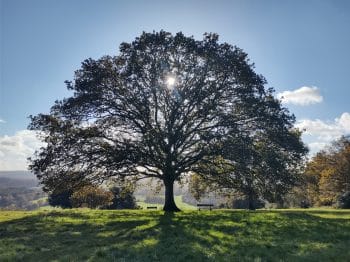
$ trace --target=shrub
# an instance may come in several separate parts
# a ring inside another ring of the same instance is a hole
[[[247,199],[234,199],[232,202],[232,208],[237,209],[248,209],[249,207],[249,200]],[[253,208],[256,209],[263,208],[265,207],[265,203],[264,201],[260,199],[257,199],[253,201]]]
[[[48,195],[48,201],[49,205],[56,207],[67,208],[72,208],[72,204],[71,203],[70,198],[73,192],[71,191],[73,190],[65,190],[61,191],[54,191]]]
[[[342,208],[346,209],[350,208],[350,191],[347,191],[341,195],[338,200],[337,206],[340,208]]]
[[[310,208],[311,206],[311,205],[310,201],[306,200],[301,200],[300,205],[301,208]]]
[[[112,202],[113,203],[104,207],[106,209],[135,209],[137,208],[135,196],[134,198],[133,193],[134,192],[115,186],[109,189],[113,196]]]
[[[82,207],[97,208],[111,204],[113,199],[113,195],[112,193],[101,188],[97,186],[91,185],[83,187],[74,193],[73,193],[70,199],[73,207]]]

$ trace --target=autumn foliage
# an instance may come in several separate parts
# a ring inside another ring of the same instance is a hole
[[[316,154],[308,164],[305,173],[306,189],[308,197],[313,205],[336,205],[340,198],[350,191],[350,136],[343,137],[336,141],[326,149]]]

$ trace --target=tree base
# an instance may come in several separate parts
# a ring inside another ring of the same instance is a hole
[[[175,201],[174,200],[174,194],[173,189],[174,181],[172,180],[168,181],[164,181],[165,189],[165,200],[164,204],[163,211],[168,212],[177,212],[181,211],[176,205]]]
[[[163,211],[168,212],[179,212],[181,211],[175,204],[173,205],[164,205],[163,210]]]

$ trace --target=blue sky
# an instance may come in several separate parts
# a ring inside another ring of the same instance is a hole
[[[256,71],[266,77],[268,84],[276,89],[276,96],[284,95],[284,103],[297,117],[297,126],[306,129],[304,140],[314,152],[340,135],[350,133],[350,108],[349,104],[350,90],[349,78],[350,74],[350,1],[303,0],[277,1],[190,1],[148,1],[60,0],[0,0],[1,18],[0,45],[0,170],[23,169],[25,165],[25,159],[39,144],[31,133],[25,130],[29,122],[27,117],[31,114],[48,112],[54,101],[71,95],[65,88],[64,80],[71,80],[74,72],[87,57],[98,58],[106,54],[117,55],[120,42],[130,42],[143,31],[164,30],[174,33],[181,31],[200,40],[204,32],[217,32],[220,36],[220,40],[238,46],[247,52],[250,58],[256,64]]]

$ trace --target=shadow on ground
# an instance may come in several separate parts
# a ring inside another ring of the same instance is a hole
[[[52,260],[61,261],[252,261],[347,261],[350,255],[350,211],[341,213],[345,218],[335,218],[321,217],[332,213],[294,211],[290,212],[250,211],[218,211],[167,213],[156,211],[76,211],[37,213],[22,218],[6,221],[0,223],[0,261],[48,261]]]

